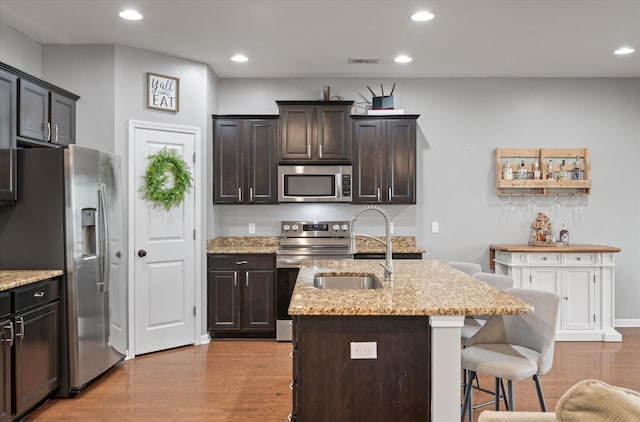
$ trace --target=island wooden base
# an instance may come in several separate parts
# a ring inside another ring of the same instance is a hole
[[[408,421],[431,421],[431,333],[428,316],[294,316],[293,361],[293,421]],[[377,359],[351,359],[351,342],[376,342]]]

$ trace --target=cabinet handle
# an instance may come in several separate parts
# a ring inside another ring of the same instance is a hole
[[[51,139],[51,126],[50,122],[47,122],[47,128],[46,141],[50,141]]]
[[[389,202],[391,202],[392,196],[392,188],[388,188],[388,198],[387,198]]]
[[[20,337],[22,342],[24,338],[24,319],[23,317],[19,317],[16,321],[16,324],[19,324],[20,328],[19,333],[16,333],[15,337]]]
[[[54,142],[57,142],[58,140],[58,126],[59,125],[55,124],[55,133]]]
[[[545,256],[542,258],[545,262],[547,259],[547,257]]]
[[[250,187],[249,190],[249,202],[253,202],[253,187]]]
[[[576,257],[576,260],[579,261],[581,260],[581,257]]]
[[[14,329],[13,322],[9,322],[9,323],[2,328],[5,329],[9,329],[10,331],[10,335],[8,339],[5,338],[3,341],[11,343],[9,345],[9,347],[13,346],[14,342]]]
[[[248,262],[246,260],[242,260],[240,261],[236,261],[236,264],[239,265],[247,264]]]
[[[321,159],[323,158],[323,146],[321,143],[318,147],[318,152],[320,160]]]
[[[247,273],[249,272],[245,273],[245,286],[248,287],[249,287],[249,273]]]
[[[45,294],[45,292],[41,291],[39,292],[35,292],[33,296],[37,298],[42,298]]]
[[[310,159],[311,157],[311,145],[309,144],[307,144],[307,158]]]
[[[234,287],[237,287],[238,285],[237,274],[238,276],[237,272],[235,273],[234,274]]]
[[[381,201],[381,190],[378,186],[378,188],[376,188],[376,194],[377,202],[380,203]]]
[[[242,189],[240,186],[238,189],[238,198],[239,198],[238,202],[242,203]]]
[[[566,301],[568,301],[568,297],[565,296],[564,299]]]

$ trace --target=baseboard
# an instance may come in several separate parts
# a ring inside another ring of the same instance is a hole
[[[628,327],[640,327],[640,319],[615,319],[614,323],[615,327],[623,327],[621,328]]]
[[[211,339],[209,333],[207,333],[202,335],[201,334],[200,340],[198,344],[201,345],[207,344],[209,343]]]

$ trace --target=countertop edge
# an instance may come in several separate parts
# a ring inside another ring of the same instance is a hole
[[[0,270],[0,292],[9,290],[31,284],[41,281],[61,276],[65,273],[61,270]]]
[[[611,246],[601,245],[580,244],[564,246],[533,246],[525,244],[490,244],[489,249],[511,252],[607,252],[616,253],[621,252],[620,248]]]

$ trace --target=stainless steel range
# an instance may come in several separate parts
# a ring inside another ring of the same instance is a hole
[[[288,314],[289,304],[300,266],[305,259],[353,259],[353,254],[350,253],[349,246],[351,234],[351,226],[350,221],[281,221],[281,238],[276,260],[277,272],[276,304],[277,312],[276,336],[278,341],[290,341],[292,329],[291,318]]]

